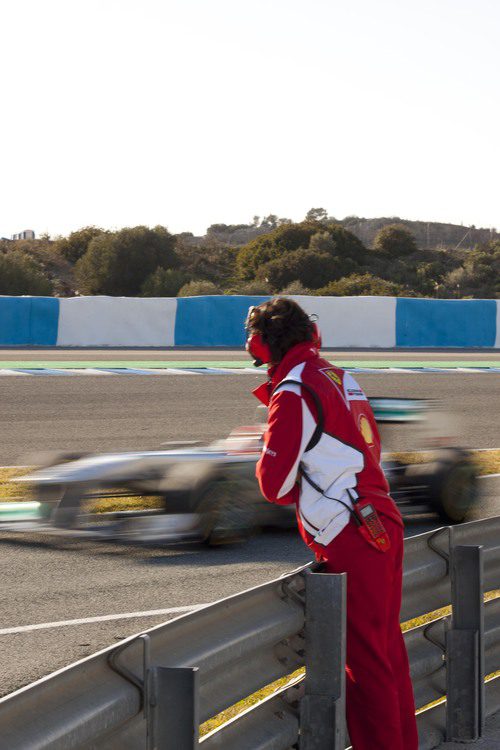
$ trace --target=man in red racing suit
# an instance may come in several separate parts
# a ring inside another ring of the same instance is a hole
[[[247,350],[260,361],[268,361],[270,380],[256,390],[255,395],[270,408],[262,455],[257,464],[256,474],[264,497],[276,504],[295,504],[301,536],[330,573],[347,572],[347,635],[346,706],[349,734],[354,750],[417,750],[418,742],[413,694],[407,655],[399,623],[402,590],[403,526],[400,514],[389,494],[389,488],[380,464],[381,452],[378,430],[367,398],[353,377],[319,356],[313,325],[303,310],[292,300],[275,298],[251,310],[247,322],[248,337]],[[368,543],[360,533],[351,513],[354,502],[368,500],[378,513],[387,534],[388,551],[383,552]]]

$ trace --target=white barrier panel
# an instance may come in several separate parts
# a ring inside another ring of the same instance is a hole
[[[100,346],[164,347],[174,345],[177,302],[176,298],[140,298],[91,296],[61,299],[60,304],[57,346],[79,346],[83,347]]]
[[[396,346],[396,298],[384,297],[326,297],[294,296],[293,298],[305,309],[308,314],[316,314],[321,332],[323,347],[358,347],[391,348]]]

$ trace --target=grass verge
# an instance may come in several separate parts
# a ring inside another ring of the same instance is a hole
[[[162,498],[155,496],[139,496],[115,497],[112,496],[100,499],[90,500],[87,506],[89,512],[97,513],[123,511],[138,509],[152,509],[162,507],[163,502]],[[32,500],[37,498],[31,496],[31,491],[29,487],[22,484],[16,484],[9,480],[27,473],[33,469],[25,468],[14,467],[10,468],[0,468],[0,502]],[[120,491],[116,489],[118,496]]]
[[[500,450],[495,449],[480,451],[470,451],[473,455],[475,464],[477,465],[479,475],[500,473]],[[397,452],[388,454],[388,457],[410,464],[424,463],[430,459],[432,455],[430,451],[420,451],[418,452]]]

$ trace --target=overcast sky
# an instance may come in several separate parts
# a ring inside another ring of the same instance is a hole
[[[245,223],[270,212],[299,221],[310,207],[325,207],[332,216],[388,216],[500,227],[499,175],[500,155],[500,2],[494,0],[154,0],[1,0],[0,236],[29,228],[55,236],[92,223],[106,228],[163,224],[174,232],[203,233],[210,223]]]

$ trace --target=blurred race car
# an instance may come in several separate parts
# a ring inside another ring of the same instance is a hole
[[[190,442],[171,444],[167,450],[80,456],[61,454],[44,459],[45,466],[12,481],[30,485],[35,503],[0,506],[0,527],[109,538],[140,542],[162,543],[192,541],[219,544],[243,540],[256,529],[268,526],[286,528],[295,526],[294,506],[275,506],[262,498],[255,477],[255,465],[261,451],[266,412],[261,406],[264,421],[254,425],[237,428],[226,438],[206,446]],[[426,444],[434,449],[425,463],[410,464],[388,459],[383,464],[393,497],[403,514],[436,513],[447,523],[462,522],[477,497],[476,470],[470,454],[461,448],[442,446],[447,439],[441,418],[433,427],[431,417],[436,411],[432,401],[392,398],[370,398],[384,440],[384,430],[411,422],[413,432],[426,434]],[[145,511],[136,510],[105,514],[89,514],[87,509],[91,500],[118,496],[157,496],[161,498],[161,508]]]

